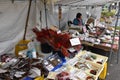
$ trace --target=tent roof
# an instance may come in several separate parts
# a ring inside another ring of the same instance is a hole
[[[119,1],[120,1],[120,0],[58,0],[55,4],[69,5],[102,5],[108,3],[113,3]]]

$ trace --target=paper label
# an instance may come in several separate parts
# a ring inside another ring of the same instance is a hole
[[[22,75],[18,74],[13,75],[18,78],[22,77]]]
[[[86,33],[87,31],[86,27],[84,25],[83,30],[83,32]]]
[[[54,68],[51,64],[47,66],[45,67],[50,71]]]
[[[74,39],[70,39],[70,42],[72,46],[78,45],[82,43],[80,42],[79,38],[72,38]]]
[[[84,72],[80,71],[77,75],[77,77],[79,77],[81,79],[85,79],[86,75]]]

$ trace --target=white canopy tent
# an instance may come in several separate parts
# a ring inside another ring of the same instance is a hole
[[[15,1],[13,5],[13,2],[12,4],[10,0],[6,1],[0,1],[0,54],[2,54],[12,50],[15,46],[17,42],[23,38],[23,34],[26,20],[28,5],[28,1],[24,2],[20,1]],[[30,18],[29,22],[28,26],[29,24],[28,35],[31,27],[32,26],[34,26],[36,20],[35,17],[36,12],[35,9],[34,5],[36,4],[32,4]]]
[[[10,2],[13,0],[0,0],[0,55],[8,52],[14,49],[15,46],[17,42],[23,38],[24,29],[27,15],[28,3],[29,0],[14,0],[14,3]],[[67,21],[70,20],[72,21],[75,17],[77,12],[81,12],[83,14],[83,18],[84,22],[87,18],[87,15],[85,15],[89,12],[92,15],[96,16],[98,19],[100,18],[101,10],[102,9],[100,5],[110,2],[118,1],[120,0],[47,0],[47,17],[48,27],[53,26],[51,25],[59,26],[58,15],[58,5],[61,4],[62,6],[62,12],[61,27],[63,27],[67,26]],[[31,30],[34,26],[38,25],[42,28],[44,28],[46,27],[45,14],[44,4],[44,0],[33,0],[32,2],[30,15],[28,27],[27,34],[27,39],[29,39],[33,37],[32,31]],[[93,8],[87,8],[87,6],[96,6]],[[41,16],[40,14],[41,12]],[[40,19],[41,17],[41,21]]]

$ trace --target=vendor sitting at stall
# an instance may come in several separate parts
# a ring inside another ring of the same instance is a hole
[[[73,21],[74,26],[75,25],[82,26],[85,24],[83,24],[82,15],[81,13],[77,13],[76,17]]]

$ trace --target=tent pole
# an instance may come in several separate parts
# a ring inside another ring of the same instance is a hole
[[[58,13],[59,25],[59,30],[61,26],[60,24],[62,16],[62,12],[61,3],[58,7]]]
[[[42,28],[42,11],[40,9],[40,23],[41,23],[40,27]]]
[[[117,56],[117,65],[119,61],[119,57],[120,47],[120,29],[119,32],[119,40],[118,44],[119,44]],[[120,12],[120,1],[119,3],[119,9],[118,14],[117,15],[119,20]]]
[[[45,14],[46,25],[46,29],[48,29],[48,25],[47,18],[48,20],[47,15],[47,11],[46,0],[44,0],[44,2]],[[48,31],[49,35],[48,33],[49,37],[53,37],[50,35],[49,29]]]
[[[59,30],[61,25],[60,24],[60,18],[59,21]]]
[[[120,9],[120,3],[119,1],[119,6],[117,15],[117,19],[116,20],[114,33],[112,41],[110,53],[109,58],[109,63],[111,63],[112,55],[113,51],[113,47],[115,36],[117,26],[119,17]]]
[[[23,39],[23,40],[27,39],[26,38],[25,39],[26,35],[28,24],[29,17],[31,5],[32,0],[29,0],[29,4],[27,16],[25,27],[25,29]]]
[[[118,44],[119,44],[117,55],[117,65],[119,61],[119,57],[120,49],[120,29],[119,32],[119,40]]]
[[[45,14],[46,26],[47,30],[48,28],[47,17],[47,9],[46,4],[46,0],[44,0],[44,2]]]

